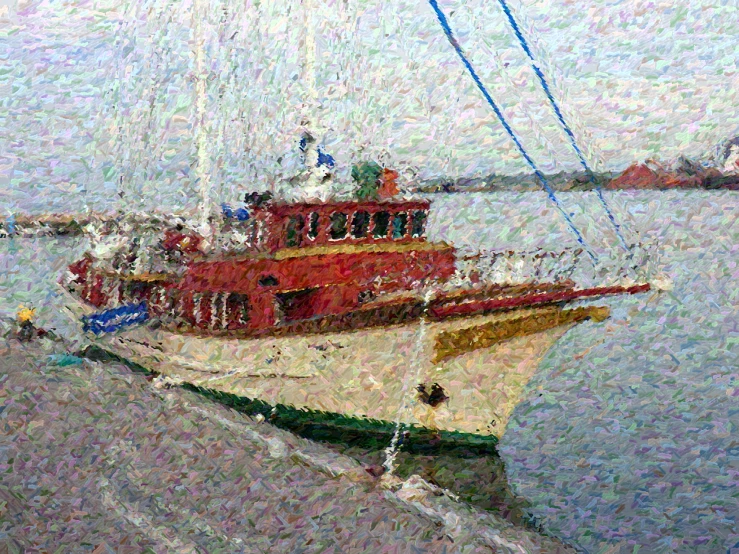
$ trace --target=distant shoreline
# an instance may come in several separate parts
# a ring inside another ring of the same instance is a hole
[[[0,219],[0,239],[12,236],[22,238],[31,238],[45,236],[78,236],[84,234],[84,228],[94,221],[103,223],[116,219],[120,215],[113,213],[94,213],[89,215],[77,214],[19,214],[13,218]],[[522,176],[492,176],[484,178],[476,178],[452,180],[436,180],[406,190],[412,194],[462,194],[504,192],[541,192],[541,186],[531,175]],[[658,180],[634,185],[616,182],[618,178],[608,175],[596,175],[595,182],[604,190],[650,190],[655,191],[680,190],[724,190],[739,191],[739,175],[733,175],[714,177],[701,181],[690,176],[681,182],[673,177],[672,186],[666,186]],[[562,173],[546,177],[549,185],[557,192],[585,192],[597,189],[593,183],[585,180],[582,175]],[[153,213],[138,216],[142,223],[160,220],[167,215]]]
[[[446,187],[441,185],[427,186],[420,186],[408,191],[412,193],[425,194],[453,194],[507,192],[542,192],[541,185],[533,185],[527,186],[513,186],[509,187],[489,186],[464,186],[454,185]],[[567,192],[587,192],[596,190],[611,191],[639,191],[646,190],[658,192],[664,192],[672,190],[696,190],[717,191],[722,190],[739,191],[739,183],[732,183],[721,186],[704,186],[674,187],[668,188],[655,186],[651,187],[604,187],[582,186],[576,185],[551,187],[556,193]]]
[[[713,169],[705,170],[696,166],[671,170],[660,167],[652,168],[644,164],[634,164],[622,172],[595,174],[591,179],[583,173],[572,173],[562,172],[545,176],[548,185],[556,192],[583,192],[597,189],[608,190],[686,190],[690,189],[713,190],[739,190],[739,175],[725,175]],[[427,193],[496,192],[503,191],[524,192],[541,190],[541,184],[534,175],[491,175],[485,177],[450,180],[446,179],[435,179],[412,188],[412,192]]]
[[[30,215],[25,214],[0,221],[0,238],[13,237],[28,238],[44,236],[74,236],[81,235],[85,226],[91,222],[91,218],[85,216],[48,214]]]

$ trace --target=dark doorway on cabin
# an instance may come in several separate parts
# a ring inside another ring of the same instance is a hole
[[[315,315],[316,309],[314,303],[315,298],[318,288],[305,289],[275,294],[277,309],[280,319],[285,322],[307,319]]]
[[[226,303],[227,323],[228,329],[237,329],[245,326],[248,324],[250,316],[250,306],[248,296],[244,294],[236,293],[231,293],[227,296]]]
[[[286,233],[286,247],[297,247],[302,244],[303,230],[305,223],[303,216],[298,215],[296,216],[291,216],[288,221]]]
[[[151,283],[140,281],[128,281],[124,286],[124,298],[126,301],[137,302],[147,300],[148,294],[153,287],[152,287]]]

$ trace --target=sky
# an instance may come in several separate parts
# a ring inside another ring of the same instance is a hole
[[[234,200],[245,190],[262,189],[288,178],[301,168],[297,146],[302,118],[308,113],[313,129],[337,162],[337,178],[347,180],[352,162],[369,158],[399,169],[403,180],[519,173],[528,170],[446,39],[428,2],[351,0],[211,1],[206,0],[72,1],[0,0],[0,205],[5,212],[107,210],[120,207],[177,209],[196,205],[202,168],[206,168],[214,201]],[[641,0],[512,0],[508,1],[588,161],[598,170],[616,171],[645,158],[708,157],[723,139],[739,134],[736,1],[652,2]],[[439,0],[462,47],[532,157],[545,172],[577,169],[577,162],[498,3],[490,0]],[[203,123],[205,155],[197,158],[198,114],[195,106],[197,37],[202,38],[206,87]],[[306,30],[311,29],[316,41],[315,64],[306,63]]]

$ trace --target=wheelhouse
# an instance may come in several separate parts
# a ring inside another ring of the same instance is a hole
[[[220,255],[194,260],[178,287],[185,292],[184,318],[195,326],[212,330],[244,328],[259,330],[329,315],[347,314],[371,302],[379,295],[413,289],[420,282],[443,282],[455,272],[454,248],[443,243],[431,244],[426,239],[426,227],[430,203],[422,200],[406,201],[299,203],[269,203],[252,208],[249,221],[236,223],[237,226],[248,224],[259,231],[253,255],[226,257]]]
[[[388,202],[344,202],[319,204],[305,203],[267,205],[256,213],[254,218],[268,220],[268,232],[264,239],[265,250],[273,252],[282,249],[289,249],[346,244],[370,244],[402,242],[425,241],[429,206],[428,201]]]

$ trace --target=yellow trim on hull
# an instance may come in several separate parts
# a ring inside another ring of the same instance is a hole
[[[482,348],[488,348],[497,343],[516,337],[529,335],[557,327],[590,319],[599,322],[604,320],[611,314],[608,307],[580,307],[566,311],[559,308],[552,308],[546,311],[531,314],[512,319],[491,322],[476,326],[450,331],[443,331],[438,334],[435,341],[433,363],[437,363],[456,356]]]

